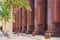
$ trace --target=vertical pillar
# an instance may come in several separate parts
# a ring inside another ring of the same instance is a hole
[[[52,11],[52,17],[51,15],[52,19],[52,26],[49,26],[47,31],[46,32],[45,36],[49,37],[50,36],[54,36],[54,37],[58,36],[59,38],[60,34],[60,30],[59,32],[60,28],[60,0],[52,0],[52,9],[51,7]]]
[[[15,20],[16,18],[15,24],[16,22],[15,26],[16,24],[16,30],[15,28],[16,32],[17,33],[19,29],[19,24],[18,26],[19,22],[19,16],[18,18],[19,14],[19,9],[16,5],[16,11],[17,11],[15,15]]]
[[[33,11],[27,11],[27,29],[26,33],[29,34],[33,32],[34,28],[34,0],[28,0],[29,3],[32,10]]]
[[[44,32],[44,26],[43,23],[44,25],[43,21],[44,23],[43,16],[44,16],[43,13],[44,9],[43,11],[44,7],[43,9],[43,0],[36,0],[36,7],[35,20],[35,29],[33,33],[33,35],[37,35],[45,33]]]
[[[23,31],[22,30],[22,8],[19,8],[19,32]]]
[[[22,28],[22,8],[16,6],[15,8],[16,12],[14,15],[15,15],[15,22],[13,24],[13,32],[17,32],[15,33],[20,32],[21,32]]]
[[[23,9],[22,7],[22,31],[20,32],[25,33],[26,32],[27,26],[27,12],[24,7]]]

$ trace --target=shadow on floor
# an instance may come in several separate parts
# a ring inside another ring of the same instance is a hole
[[[7,37],[5,34],[1,33],[0,32],[0,37]]]

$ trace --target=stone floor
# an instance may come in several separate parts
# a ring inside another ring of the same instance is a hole
[[[14,36],[14,38],[13,39],[9,38],[6,36],[1,32],[0,33],[0,40],[60,40],[60,38],[51,37],[50,39],[45,39],[44,36],[40,35],[33,36],[30,34],[22,34],[19,36],[18,37],[15,33]]]

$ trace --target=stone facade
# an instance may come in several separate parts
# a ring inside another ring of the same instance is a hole
[[[47,0],[36,0],[36,8],[35,10],[34,4],[35,0],[30,0],[28,1],[30,6],[32,10],[32,11],[25,10],[24,8],[19,8],[21,9],[17,8],[17,13],[16,13],[15,18],[16,22],[13,24],[13,31],[18,32],[22,33],[20,32],[34,35],[44,35],[50,37],[51,36],[55,37],[58,36],[59,38],[60,34],[59,30],[60,28],[60,0],[53,0],[51,1],[51,5],[49,6],[47,2]],[[52,10],[51,16],[51,18],[52,24],[50,25],[49,26],[47,22],[49,21],[47,19],[48,15],[46,14],[48,14],[47,10],[48,12],[47,8],[50,7],[51,7],[51,12]]]

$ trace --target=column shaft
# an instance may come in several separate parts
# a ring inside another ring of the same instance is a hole
[[[32,33],[34,28],[34,0],[28,0],[30,6],[32,10],[33,11],[29,11],[28,9],[27,14],[27,29],[26,33]]]
[[[52,0],[52,9],[51,7],[52,13],[52,17],[51,15],[52,19],[52,25],[48,27],[48,29],[45,35],[48,37],[52,36],[56,37],[57,35],[59,38],[60,34],[60,31],[59,33],[60,27],[60,0]]]
[[[22,8],[19,8],[19,32],[23,31],[22,30]]]
[[[44,33],[44,25],[45,23],[44,22],[45,18],[44,20],[44,15],[46,12],[43,10],[45,10],[44,7],[44,0],[36,0],[36,7],[35,20],[35,31],[34,29],[33,35],[45,34]],[[45,13],[44,13],[44,12],[45,12]]]
[[[27,26],[27,10],[24,8],[22,8],[22,31],[20,32],[25,33],[26,32]]]
[[[16,25],[16,29],[15,29],[17,33],[19,29],[19,16],[18,18],[19,14],[19,8],[17,6],[16,9],[17,13],[15,14],[16,22],[15,20]]]

